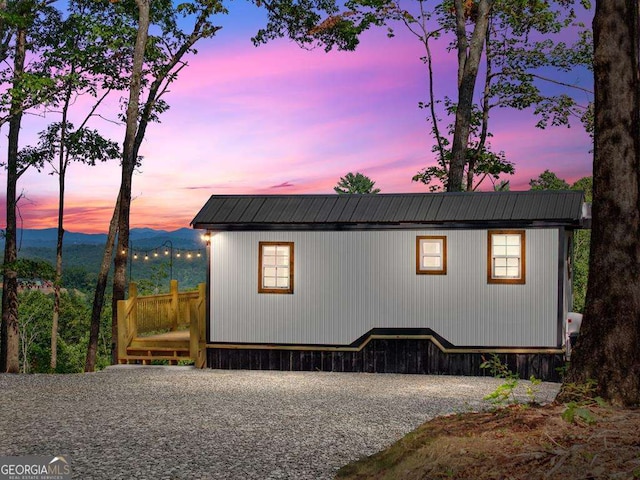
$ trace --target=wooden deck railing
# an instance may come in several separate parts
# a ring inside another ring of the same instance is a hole
[[[131,283],[129,287],[129,298],[118,302],[118,363],[127,363],[131,360],[140,360],[140,355],[129,355],[132,349],[148,351],[149,358],[160,359],[175,359],[162,354],[162,350],[174,352],[180,348],[171,348],[171,341],[177,337],[169,332],[184,332],[184,337],[189,339],[189,356],[198,368],[204,367],[205,359],[205,334],[206,302],[205,284],[200,284],[197,291],[179,293],[177,280],[171,280],[170,293],[150,296],[138,296],[136,283]],[[147,342],[143,349],[140,345],[145,339],[151,339],[151,335],[156,342]]]

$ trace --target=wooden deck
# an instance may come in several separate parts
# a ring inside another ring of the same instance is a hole
[[[135,284],[130,284],[129,299],[118,301],[118,363],[137,363],[148,364],[156,360],[164,360],[175,366],[180,360],[193,361],[197,368],[203,368],[205,363],[205,302],[206,298],[204,284],[199,285],[198,291],[179,293],[176,280],[171,280],[171,293],[142,297],[138,297]],[[164,330],[165,333],[153,333]]]
[[[187,329],[183,331],[173,331],[154,335],[135,337],[127,348],[127,360],[141,361],[144,364],[148,364],[153,360],[168,360],[170,364],[177,364],[179,360],[190,360],[190,333]]]

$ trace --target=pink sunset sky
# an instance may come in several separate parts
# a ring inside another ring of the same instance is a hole
[[[410,180],[422,168],[435,162],[429,128],[418,102],[427,100],[426,68],[419,59],[423,54],[420,43],[400,27],[395,38],[388,39],[384,28],[368,32],[355,52],[306,51],[285,39],[255,48],[249,39],[265,22],[252,5],[236,2],[229,15],[219,20],[225,26],[215,38],[203,42],[167,95],[170,110],[162,115],[160,124],[151,124],[140,152],[145,160],[133,180],[132,226],[171,230],[186,227],[211,194],[277,194],[332,193],[337,180],[349,172],[360,172],[372,178],[383,193],[426,192],[428,187]],[[580,125],[537,130],[532,113],[503,110],[492,115],[493,149],[505,151],[507,158],[516,163],[516,174],[510,178],[512,190],[527,190],[529,180],[548,168],[570,183],[592,172],[591,141]],[[108,162],[95,167],[73,164],[68,171],[65,217],[65,230],[91,233],[106,232],[118,190],[120,178],[119,162]],[[20,228],[55,228],[57,220],[57,177],[45,172],[28,172],[19,180],[18,191],[25,195],[20,202]],[[455,95],[456,55],[446,53],[444,39],[437,49],[437,95]],[[22,146],[36,143],[37,133],[50,122],[59,121],[57,115],[32,115],[23,119]],[[96,118],[92,126],[121,144],[125,128]],[[587,71],[570,77],[590,89],[592,81]],[[107,117],[115,118],[120,100],[119,95],[113,96]],[[3,171],[0,227],[5,225],[4,196],[6,175]],[[0,152],[6,156],[6,126],[0,141]],[[587,24],[592,20],[588,13],[582,17]]]

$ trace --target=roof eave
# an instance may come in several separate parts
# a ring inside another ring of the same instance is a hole
[[[563,228],[576,229],[585,228],[582,222],[576,219],[558,219],[556,220],[519,220],[469,221],[433,222],[386,222],[336,223],[224,223],[192,222],[193,228],[214,231],[337,231],[360,230],[401,230],[430,229],[476,229],[499,228]]]

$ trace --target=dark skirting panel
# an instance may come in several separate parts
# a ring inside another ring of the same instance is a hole
[[[490,371],[480,367],[484,361],[491,358],[491,353],[444,353],[429,339],[373,339],[358,351],[315,351],[308,348],[297,350],[290,347],[286,349],[270,348],[207,348],[207,367],[214,369],[234,369],[343,372],[392,373],[476,376],[491,376]],[[557,382],[561,381],[560,371],[565,364],[564,354],[540,353],[501,353],[497,356],[511,371],[528,380],[531,376],[541,380]]]

